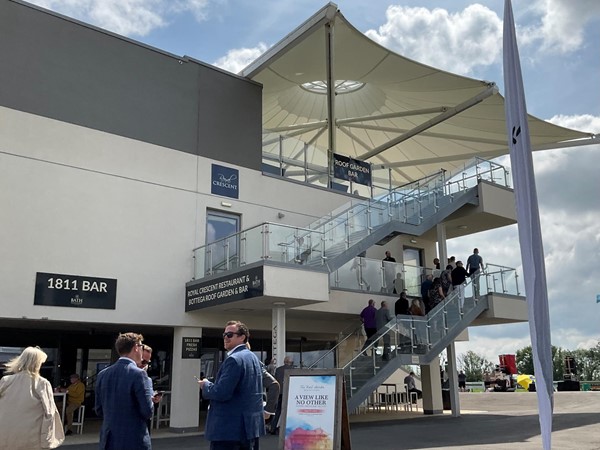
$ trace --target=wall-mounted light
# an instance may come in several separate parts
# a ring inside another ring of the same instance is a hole
[[[278,212],[277,215],[278,218],[281,219],[285,217],[285,214],[282,212]]]
[[[410,243],[415,244],[417,244],[417,240],[413,238],[411,238],[410,241]]]
[[[232,203],[227,202],[223,201],[221,202],[221,206],[226,207],[232,207]]]
[[[466,225],[460,225],[456,227],[458,228],[457,229],[461,230],[465,230],[469,227]]]

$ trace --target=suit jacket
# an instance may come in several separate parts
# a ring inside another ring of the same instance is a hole
[[[280,384],[281,390],[280,394],[283,395],[283,389],[285,377],[285,373],[287,370],[294,369],[294,367],[292,364],[288,365],[284,364],[284,365],[277,367],[275,373],[275,378],[278,382]]]
[[[147,426],[147,422],[153,414],[152,389],[152,384],[146,372],[138,368],[132,360],[126,359],[119,359],[116,363],[100,372],[96,384],[96,392],[95,411],[103,420],[100,435],[100,441],[99,448],[105,450],[151,450],[151,441]]]
[[[238,346],[224,361],[219,369],[214,383],[207,381],[204,385],[202,391],[203,397],[210,400],[210,405],[205,427],[205,438],[210,441],[245,441],[260,437],[265,434],[262,394],[262,370],[260,362],[256,356],[244,346]]]
[[[280,386],[276,379],[270,374],[265,366],[261,364],[262,372],[262,378],[263,386],[266,391],[266,403],[264,407],[264,411],[273,415],[276,413],[277,406],[280,393]]]

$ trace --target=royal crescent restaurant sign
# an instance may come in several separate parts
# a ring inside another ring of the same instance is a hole
[[[216,164],[212,164],[211,177],[211,193],[236,199],[239,198],[239,170],[222,166]]]
[[[116,279],[49,273],[42,273],[38,272],[36,275],[36,281],[34,299],[34,305],[57,306],[83,308],[116,309],[116,301],[117,281]]]
[[[334,173],[334,177],[337,178],[368,186],[370,186],[372,177],[371,174],[371,167],[370,163],[333,153]]]
[[[211,279],[207,281],[197,281],[191,282],[186,285],[186,296],[185,311],[192,311],[226,303],[249,299],[263,295],[263,266],[252,268],[239,272],[221,277]]]

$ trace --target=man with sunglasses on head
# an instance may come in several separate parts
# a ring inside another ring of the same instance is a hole
[[[142,357],[141,361],[137,364],[138,368],[143,369],[147,374],[151,364],[153,348],[146,344],[142,344]],[[164,393],[156,391],[153,391],[153,395],[152,400],[155,405],[159,403]],[[149,419],[147,422],[148,429],[150,434],[152,433],[152,419]],[[149,373],[148,376],[152,382]]]
[[[263,402],[262,369],[259,359],[246,347],[250,334],[246,325],[238,321],[230,321],[226,325],[223,335],[224,347],[228,351],[228,355],[221,365],[216,376],[214,383],[204,379],[198,381],[204,399],[211,400],[205,427],[205,438],[210,442],[210,450],[258,450],[259,437],[265,434],[265,429],[263,413]]]

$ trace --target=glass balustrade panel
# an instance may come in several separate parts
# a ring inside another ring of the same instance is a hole
[[[428,323],[427,318],[424,317],[420,318],[414,318],[412,324],[414,328],[413,331],[413,354],[426,354],[429,348],[428,331]]]
[[[443,307],[439,306],[433,310],[429,314],[429,318],[428,322],[429,328],[429,339],[432,345],[440,341],[446,334],[445,321]]]
[[[349,237],[348,223],[338,218],[334,220],[325,227],[324,234],[324,246],[325,256],[332,257],[340,253],[348,248],[347,241]]]
[[[207,275],[206,258],[206,246],[198,248],[193,251],[194,261],[194,275],[195,279],[199,279],[204,277]]]
[[[380,292],[384,292],[383,286],[382,273],[382,262],[379,260],[375,260],[363,258],[360,258],[362,266],[362,279],[363,283],[366,283],[366,290],[378,293]]]
[[[241,233],[241,245],[243,249],[242,253],[244,257],[243,263],[246,264],[262,260],[264,256],[263,233],[263,225],[257,227],[251,228]]]
[[[444,306],[446,314],[446,323],[449,330],[456,326],[460,322],[462,318],[461,314],[459,290],[457,289],[448,293]]]
[[[414,266],[404,265],[404,269],[405,289],[407,290],[407,294],[410,296],[421,297],[421,289],[422,280],[423,268],[419,266]]]
[[[403,264],[399,263],[390,262],[382,261],[383,273],[383,292],[390,294],[400,294],[405,288],[404,272],[403,268]]]

